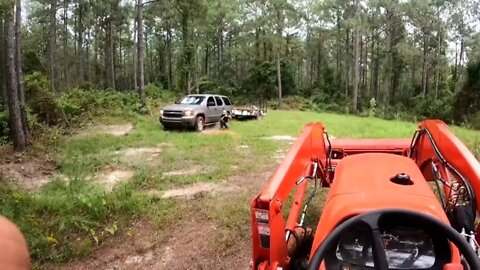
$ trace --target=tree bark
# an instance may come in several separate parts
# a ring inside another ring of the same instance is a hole
[[[438,34],[437,45],[437,57],[435,82],[435,88],[434,99],[437,100],[438,98],[439,85],[440,77],[440,66],[441,48],[441,33],[439,30]]]
[[[423,36],[423,57],[422,76],[422,91],[423,97],[426,97],[428,93],[427,83],[428,73],[428,48],[427,39],[427,35],[424,31]]]
[[[208,77],[209,75],[209,63],[210,49],[209,45],[206,45],[205,47],[205,51],[204,66],[204,70],[203,74]]]
[[[86,65],[86,71],[85,80],[90,83],[91,78],[91,74],[90,55],[90,42],[91,44],[90,37],[90,31],[87,31],[86,38],[86,53],[85,57]]]
[[[77,68],[78,72],[78,80],[79,84],[83,84],[85,80],[84,61],[83,56],[84,58],[83,47],[83,41],[84,31],[83,18],[84,0],[78,0],[77,13],[78,13],[77,18],[77,32],[78,30],[77,37],[77,58],[78,64]]]
[[[21,32],[21,26],[22,14],[21,16],[22,9],[21,4],[21,0],[17,0],[16,10],[15,29],[15,61],[17,85],[18,96],[20,105],[21,119],[23,131],[27,145],[29,141],[29,133],[27,117],[27,111],[25,97],[25,93],[23,73],[22,69]]]
[[[6,67],[7,100],[10,121],[11,133],[14,149],[21,152],[25,151],[27,148],[27,141],[22,123],[22,117],[20,103],[18,95],[18,86],[15,62],[15,52],[14,29],[13,6],[6,11],[4,16],[5,22],[6,53],[7,52],[5,61]]]
[[[180,91],[185,92],[190,91],[189,86],[191,75],[192,57],[193,55],[191,46],[190,23],[190,19],[191,13],[190,6],[182,0],[177,0],[183,2],[180,4],[181,16],[180,20],[181,22],[182,44],[182,59],[180,69],[180,78],[178,87]]]
[[[106,54],[105,60],[106,78],[107,84],[107,88],[114,90],[116,89],[115,82],[115,72],[114,57],[113,30],[113,26],[112,17],[107,18],[106,27],[106,42],[105,51],[106,49],[105,56]]]
[[[167,32],[167,44],[168,64],[168,88],[169,90],[173,90],[174,86],[173,85],[173,61],[172,42],[172,31],[170,27],[168,27]]]
[[[354,58],[355,60],[355,64],[353,92],[353,113],[357,113],[358,109],[358,101],[360,78],[360,61],[361,57],[360,42],[361,37],[360,36],[360,32],[358,28],[355,31],[355,54]]]
[[[350,61],[349,53],[350,53],[349,49],[350,43],[350,33],[349,29],[346,29],[346,36],[345,57],[344,62],[345,60],[344,69],[345,67],[344,73],[345,71],[345,98],[348,99],[349,90],[349,86],[350,68],[351,64],[349,63]]]
[[[6,49],[6,41],[5,34],[4,19],[0,17],[0,69],[1,67],[0,74],[0,78],[1,96],[0,105],[6,105],[7,100],[6,95],[7,86],[6,85],[6,68],[5,61],[7,52]]]
[[[50,14],[50,18],[49,41],[49,62],[50,80],[52,87],[53,90],[56,91],[57,85],[56,58],[57,60],[56,53],[57,50],[56,45],[56,28],[57,30],[56,24],[57,0],[51,0]]]
[[[64,89],[69,85],[69,73],[68,75],[69,70],[68,43],[68,0],[64,0],[63,13],[63,63],[64,67],[62,68],[63,72],[63,81],[62,79],[63,85],[59,88]]]
[[[138,84],[138,74],[137,70],[138,66],[138,54],[137,56],[138,49],[138,45],[137,41],[138,37],[137,38],[138,32],[138,2],[136,2],[135,6],[135,10],[134,29],[134,47],[132,55],[133,57],[133,78],[134,90],[138,92],[139,91]]]
[[[283,93],[282,84],[281,63],[282,39],[283,39],[282,35],[284,27],[284,17],[282,7],[277,6],[276,8],[277,24],[277,46],[278,44],[277,53],[277,75],[278,91],[279,105],[279,109],[283,109]]]
[[[463,60],[465,48],[465,41],[464,37],[461,37],[460,48],[459,60],[458,64],[457,75],[457,80],[455,85],[456,91],[455,91],[456,93],[460,90],[462,73],[459,70],[462,68],[463,64]]]
[[[137,42],[138,46],[138,71],[139,95],[142,108],[146,106],[145,85],[144,78],[145,80],[144,73],[145,50],[145,44],[143,24],[143,0],[138,0],[138,8],[137,6],[138,12],[138,34],[137,38],[138,38]]]

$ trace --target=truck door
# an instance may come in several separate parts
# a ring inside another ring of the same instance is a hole
[[[225,110],[225,106],[222,100],[219,96],[215,96],[215,98],[217,106],[217,117],[218,117],[217,121],[221,121],[220,120],[223,110]]]
[[[205,118],[206,123],[211,123],[217,121],[217,109],[218,111],[214,97],[210,96],[207,100],[207,107],[205,112],[206,120]]]

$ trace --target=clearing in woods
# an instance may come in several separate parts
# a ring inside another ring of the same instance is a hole
[[[251,198],[259,192],[306,123],[319,121],[324,123],[330,135],[340,138],[379,137],[412,137],[416,124],[331,114],[288,111],[270,111],[268,116],[258,121],[231,122],[231,130],[212,130],[200,133],[175,131],[167,132],[160,127],[155,116],[133,118],[120,125],[109,126],[105,123],[68,138],[61,150],[52,157],[28,162],[24,159],[4,158],[0,177],[15,183],[26,189],[8,193],[12,202],[2,205],[2,213],[10,211],[14,217],[23,216],[32,218],[14,218],[26,235],[32,250],[32,257],[37,268],[44,269],[219,269],[234,265],[239,269],[248,269],[250,257],[250,219],[249,206]],[[454,127],[454,132],[477,154],[480,148],[480,133]],[[320,196],[309,220],[313,228],[320,213],[322,196]],[[45,225],[35,222],[41,218],[46,219]]]

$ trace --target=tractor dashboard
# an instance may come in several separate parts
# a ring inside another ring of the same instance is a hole
[[[381,236],[389,268],[401,270],[406,269],[431,269],[435,264],[436,260],[436,256],[445,256],[440,252],[438,255],[435,251],[435,245],[430,235],[424,231],[416,228],[408,227],[394,227],[381,229]],[[344,270],[367,269],[375,269],[374,258],[372,248],[373,244],[369,229],[361,226],[342,235],[338,243],[335,255],[340,265],[340,269]],[[441,261],[445,261],[449,258],[442,258]]]

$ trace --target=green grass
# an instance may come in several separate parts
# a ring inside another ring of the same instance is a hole
[[[279,147],[286,147],[284,143],[263,139],[268,136],[281,135],[298,136],[308,122],[322,122],[332,136],[339,138],[410,138],[416,129],[417,123],[413,123],[321,113],[288,111],[269,111],[268,116],[259,121],[232,121],[230,131],[210,136],[193,132],[166,132],[160,126],[156,116],[129,115],[125,118],[117,117],[104,117],[101,121],[115,124],[131,122],[136,126],[130,134],[120,137],[98,134],[85,135],[65,138],[56,156],[59,172],[72,180],[69,185],[61,181],[54,181],[38,192],[26,192],[7,186],[0,187],[0,212],[18,224],[29,242],[34,263],[42,263],[48,261],[62,262],[88,254],[105,238],[122,229],[128,222],[138,218],[149,218],[161,229],[179,216],[177,201],[145,197],[144,192],[150,190],[162,190],[197,182],[221,182],[240,170],[255,173],[276,161],[271,158]],[[232,232],[234,239],[241,239],[243,234],[248,234],[249,218],[249,196],[243,196],[223,205],[208,205],[210,217]],[[107,166],[129,169],[135,172],[133,179],[120,185],[109,194],[102,187],[85,179],[103,170]],[[160,145],[162,152],[151,160],[123,157],[114,152],[133,147],[155,147]],[[475,154],[480,153],[480,132],[453,127],[454,131]],[[164,177],[163,173],[195,166],[211,170],[190,176]],[[318,213],[322,210],[319,202],[309,210]],[[229,237],[225,237],[225,245],[232,244]],[[239,148],[245,144],[249,148]]]

